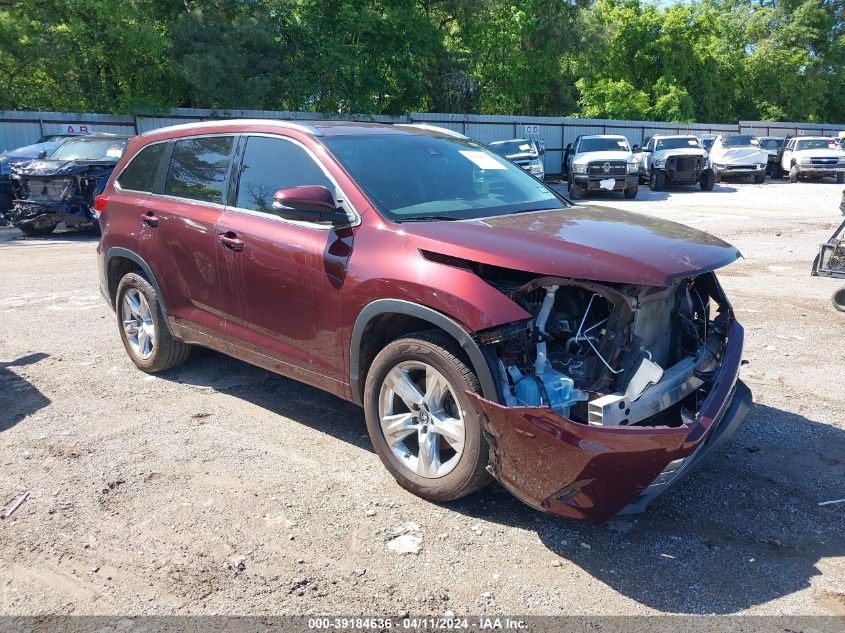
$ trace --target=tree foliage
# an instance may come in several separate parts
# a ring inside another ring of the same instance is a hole
[[[0,0],[0,108],[111,112],[118,113],[175,107],[311,110],[332,113],[404,113],[410,110],[720,122],[745,119],[845,121],[845,11],[842,0],[693,0],[665,5],[641,0],[111,0]]]

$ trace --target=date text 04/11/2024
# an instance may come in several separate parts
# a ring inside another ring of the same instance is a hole
[[[308,618],[308,629],[343,630],[369,629],[382,630],[392,629],[417,631],[428,630],[523,630],[527,628],[527,624],[524,620],[507,617],[494,617],[482,616],[477,618],[447,617],[407,617],[395,622],[390,618]]]

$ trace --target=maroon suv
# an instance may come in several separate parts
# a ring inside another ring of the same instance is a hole
[[[135,136],[94,208],[100,213],[99,269],[103,294],[118,313],[120,335],[131,360],[145,372],[160,372],[184,363],[193,345],[211,348],[315,386],[363,406],[369,434],[381,460],[402,486],[433,501],[459,498],[496,479],[530,506],[559,515],[594,521],[637,510],[690,472],[734,431],[751,406],[750,392],[738,379],[744,332],[712,271],[737,259],[737,250],[714,237],[677,224],[611,209],[576,206],[512,163],[462,135],[435,127],[337,122],[297,123],[262,120],[233,120],[174,126]]]

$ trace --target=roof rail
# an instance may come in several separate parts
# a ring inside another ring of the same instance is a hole
[[[408,127],[439,132],[456,138],[464,139],[468,139],[468,137],[451,129],[432,125],[424,123],[400,123],[394,125],[398,127]]]
[[[164,131],[178,131],[200,129],[209,125],[220,125],[224,126],[245,125],[254,125],[258,124],[267,125],[272,125],[289,129],[293,129],[317,136],[322,136],[320,130],[315,127],[290,121],[273,119],[262,119],[212,119],[157,128],[143,132],[140,136],[145,136],[158,133]]]

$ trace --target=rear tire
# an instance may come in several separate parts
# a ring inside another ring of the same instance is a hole
[[[632,199],[636,198],[638,191],[639,186],[636,184],[631,187],[624,189],[623,193],[626,199]]]
[[[492,480],[486,469],[489,459],[489,447],[483,435],[477,415],[464,391],[480,393],[480,384],[475,374],[464,360],[459,346],[448,335],[436,330],[415,333],[389,343],[375,358],[367,374],[364,395],[365,416],[368,432],[376,452],[384,465],[402,487],[419,496],[436,501],[446,501],[460,498],[481,488]],[[458,453],[452,438],[437,432],[438,428],[463,429]],[[383,425],[386,419],[404,417],[400,424],[393,423],[394,432],[389,442]],[[426,441],[431,441],[438,458],[433,461],[421,458]],[[450,427],[443,427],[441,419],[453,420]],[[428,383],[431,376],[444,381]],[[438,388],[427,389],[428,384],[440,384]],[[443,468],[444,474],[440,475],[432,471]]]
[[[700,187],[702,191],[712,191],[714,187],[715,181],[715,177],[714,172],[710,169],[706,169],[702,174],[699,181]]]
[[[41,236],[45,236],[53,233],[57,226],[57,224],[37,227],[31,224],[22,224],[17,226],[24,235],[31,237]]]
[[[121,339],[131,360],[138,368],[147,373],[155,373],[167,370],[182,364],[187,360],[191,350],[190,346],[175,338],[171,333],[165,321],[155,289],[144,277],[137,273],[127,273],[120,281],[116,294],[115,307]]]

